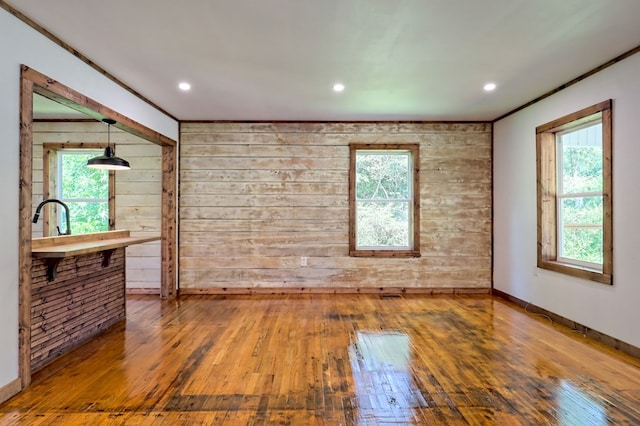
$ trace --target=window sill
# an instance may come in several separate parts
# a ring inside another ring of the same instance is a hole
[[[609,285],[613,285],[613,276],[599,271],[587,268],[549,260],[539,260],[537,265],[539,268],[548,270],[596,282]]]
[[[411,250],[350,250],[349,255],[352,257],[363,257],[386,258],[401,258],[420,257],[421,255],[419,251]]]

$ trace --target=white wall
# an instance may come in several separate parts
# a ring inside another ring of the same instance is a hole
[[[0,215],[0,269],[3,277],[0,282],[0,388],[18,378],[18,264],[19,138],[19,115],[20,65],[24,64],[68,86],[174,140],[178,140],[178,123],[121,88],[63,49],[53,43],[0,8],[0,115],[0,143],[2,150],[0,157],[0,197],[2,204]]]
[[[499,290],[640,348],[640,279],[640,150],[640,53],[629,58],[577,84],[496,123],[494,129],[494,287]],[[609,98],[613,99],[613,203],[614,285],[608,286],[536,268],[536,176],[535,127]]]

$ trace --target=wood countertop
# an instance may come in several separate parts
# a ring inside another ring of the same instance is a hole
[[[117,230],[90,234],[37,238],[32,239],[32,256],[39,258],[62,258],[104,251],[152,241],[160,240],[160,236],[148,237],[140,237],[130,236],[130,231],[126,230]]]

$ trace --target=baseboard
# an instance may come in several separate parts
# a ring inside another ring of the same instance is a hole
[[[331,287],[313,288],[307,287],[273,288],[261,287],[259,288],[182,288],[178,290],[178,295],[267,295],[290,294],[420,294],[424,295],[445,294],[490,294],[491,288],[410,288],[400,287],[366,288]]]
[[[530,313],[542,315],[549,317],[552,321],[582,334],[605,345],[618,350],[626,354],[640,359],[640,348],[595,330],[569,319],[508,294],[494,288],[491,295],[504,299],[521,307]]]
[[[160,295],[160,289],[158,288],[126,288],[125,293],[128,295]]]
[[[21,380],[18,378],[7,384],[1,387],[0,388],[0,404],[6,401],[17,394],[22,390],[21,384]]]

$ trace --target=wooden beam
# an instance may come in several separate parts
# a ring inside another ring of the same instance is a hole
[[[115,120],[114,127],[159,145],[175,146],[177,142],[121,114],[74,90],[55,80],[50,78],[24,65],[22,67],[22,75],[34,83],[33,91],[45,97],[82,113],[99,121],[108,118]]]
[[[177,242],[176,233],[177,225],[176,202],[176,178],[177,174],[176,159],[176,149],[172,146],[162,146],[162,218],[161,241],[161,289],[160,293],[162,298],[174,298],[176,295],[176,272],[175,267],[177,260]]]
[[[34,83],[24,75],[21,75],[20,110],[20,157],[19,204],[19,347],[19,374],[23,388],[27,387],[31,381],[30,347],[31,337],[31,272],[32,258],[31,254],[32,226],[31,218],[32,208],[32,160],[33,156],[32,141],[33,93]]]
[[[613,139],[612,131],[613,127],[612,118],[612,101],[609,99],[609,107],[602,112],[603,136],[603,186],[606,190],[603,194],[603,227],[610,232],[604,232],[603,247],[603,252],[611,254],[605,257],[603,263],[603,274],[611,277],[613,274],[613,211],[613,202],[612,161],[612,137]]]

